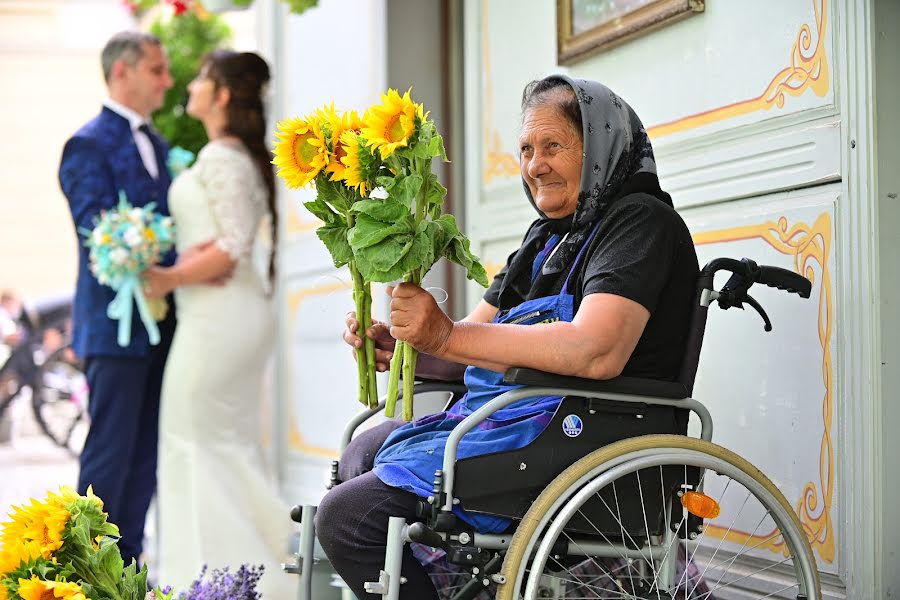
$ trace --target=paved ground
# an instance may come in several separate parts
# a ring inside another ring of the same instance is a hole
[[[34,420],[26,398],[18,398],[10,408],[12,420],[12,427],[10,439],[0,442],[0,519],[5,521],[11,505],[26,502],[32,497],[43,497],[48,490],[55,489],[64,484],[75,487],[78,473],[77,460],[65,450],[57,446],[40,432]]]
[[[12,420],[9,439],[0,438],[0,522],[6,521],[12,506],[27,503],[30,498],[43,498],[48,490],[56,490],[61,485],[77,486],[78,460],[67,451],[57,446],[40,431],[32,415],[29,398],[18,398],[10,408]],[[145,545],[146,563],[152,568],[154,554],[153,549],[154,518],[151,506],[151,514],[147,524]]]

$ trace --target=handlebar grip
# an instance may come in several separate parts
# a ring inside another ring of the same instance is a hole
[[[761,265],[759,268],[759,274],[758,281],[768,286],[785,290],[792,293],[796,293],[804,298],[809,298],[811,291],[811,282],[806,278],[792,271],[778,267]]]

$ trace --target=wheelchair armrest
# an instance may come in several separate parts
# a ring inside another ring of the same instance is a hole
[[[422,392],[447,392],[459,396],[465,394],[467,390],[466,386],[462,380],[452,380],[430,379],[416,377],[415,384],[418,386],[427,384],[427,388],[422,390]],[[418,393],[420,391],[414,388],[414,391]]]
[[[690,397],[684,385],[680,383],[622,376],[607,380],[595,380],[577,377],[559,375],[531,369],[514,367],[504,372],[504,383],[541,387],[551,387],[572,389],[593,392],[604,392],[671,399],[684,399]]]

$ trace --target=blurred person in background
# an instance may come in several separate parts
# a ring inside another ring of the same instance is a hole
[[[133,320],[130,345],[121,348],[117,342],[117,322],[107,316],[107,307],[116,294],[112,288],[100,284],[90,272],[87,248],[79,242],[79,267],[73,314],[73,348],[84,364],[90,392],[90,430],[80,457],[79,492],[84,493],[89,485],[102,500],[111,522],[118,525],[122,536],[119,545],[126,564],[141,557],[146,513],[156,486],[159,401],[163,369],[175,326],[175,309],[170,297],[166,318],[158,324],[162,341],[154,347],[139,319]],[[172,84],[166,52],[156,36],[127,30],[113,36],[102,50],[101,63],[109,94],[100,112],[69,139],[64,148],[59,171],[59,181],[68,203],[79,240],[83,230],[90,230],[101,211],[114,208],[121,190],[134,207],[154,202],[158,213],[168,214],[167,196],[170,180],[166,167],[168,146],[150,126],[150,114],[162,107],[165,95]],[[170,265],[174,260],[174,252],[162,260]]]
[[[243,563],[262,564],[267,568],[258,586],[264,598],[289,599],[296,596],[296,579],[282,572],[279,565],[287,552],[291,526],[287,506],[282,503],[264,465],[260,423],[262,375],[274,348],[274,314],[267,288],[274,284],[277,219],[272,158],[265,142],[266,130],[263,97],[270,75],[268,64],[259,55],[221,50],[207,55],[196,78],[189,84],[188,114],[202,121],[210,141],[199,153],[196,163],[173,182],[170,195],[171,212],[177,228],[179,259],[173,267],[153,267],[144,273],[144,288],[149,297],[162,297],[174,290],[179,309],[179,320],[163,380],[159,474],[160,546],[160,580],[179,589],[186,588],[205,564],[214,569]],[[261,277],[251,259],[260,224],[267,218],[272,237],[267,277]],[[223,285],[209,285],[210,280],[226,280]],[[192,243],[203,249],[190,251]]]

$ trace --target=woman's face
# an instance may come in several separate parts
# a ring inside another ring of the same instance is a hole
[[[217,91],[215,83],[207,74],[205,67],[188,85],[189,99],[186,107],[186,111],[191,117],[202,120],[221,108],[221,94]]]
[[[583,161],[581,136],[554,105],[540,105],[530,109],[525,113],[519,143],[521,173],[539,210],[550,218],[560,218],[573,214],[577,206]]]

